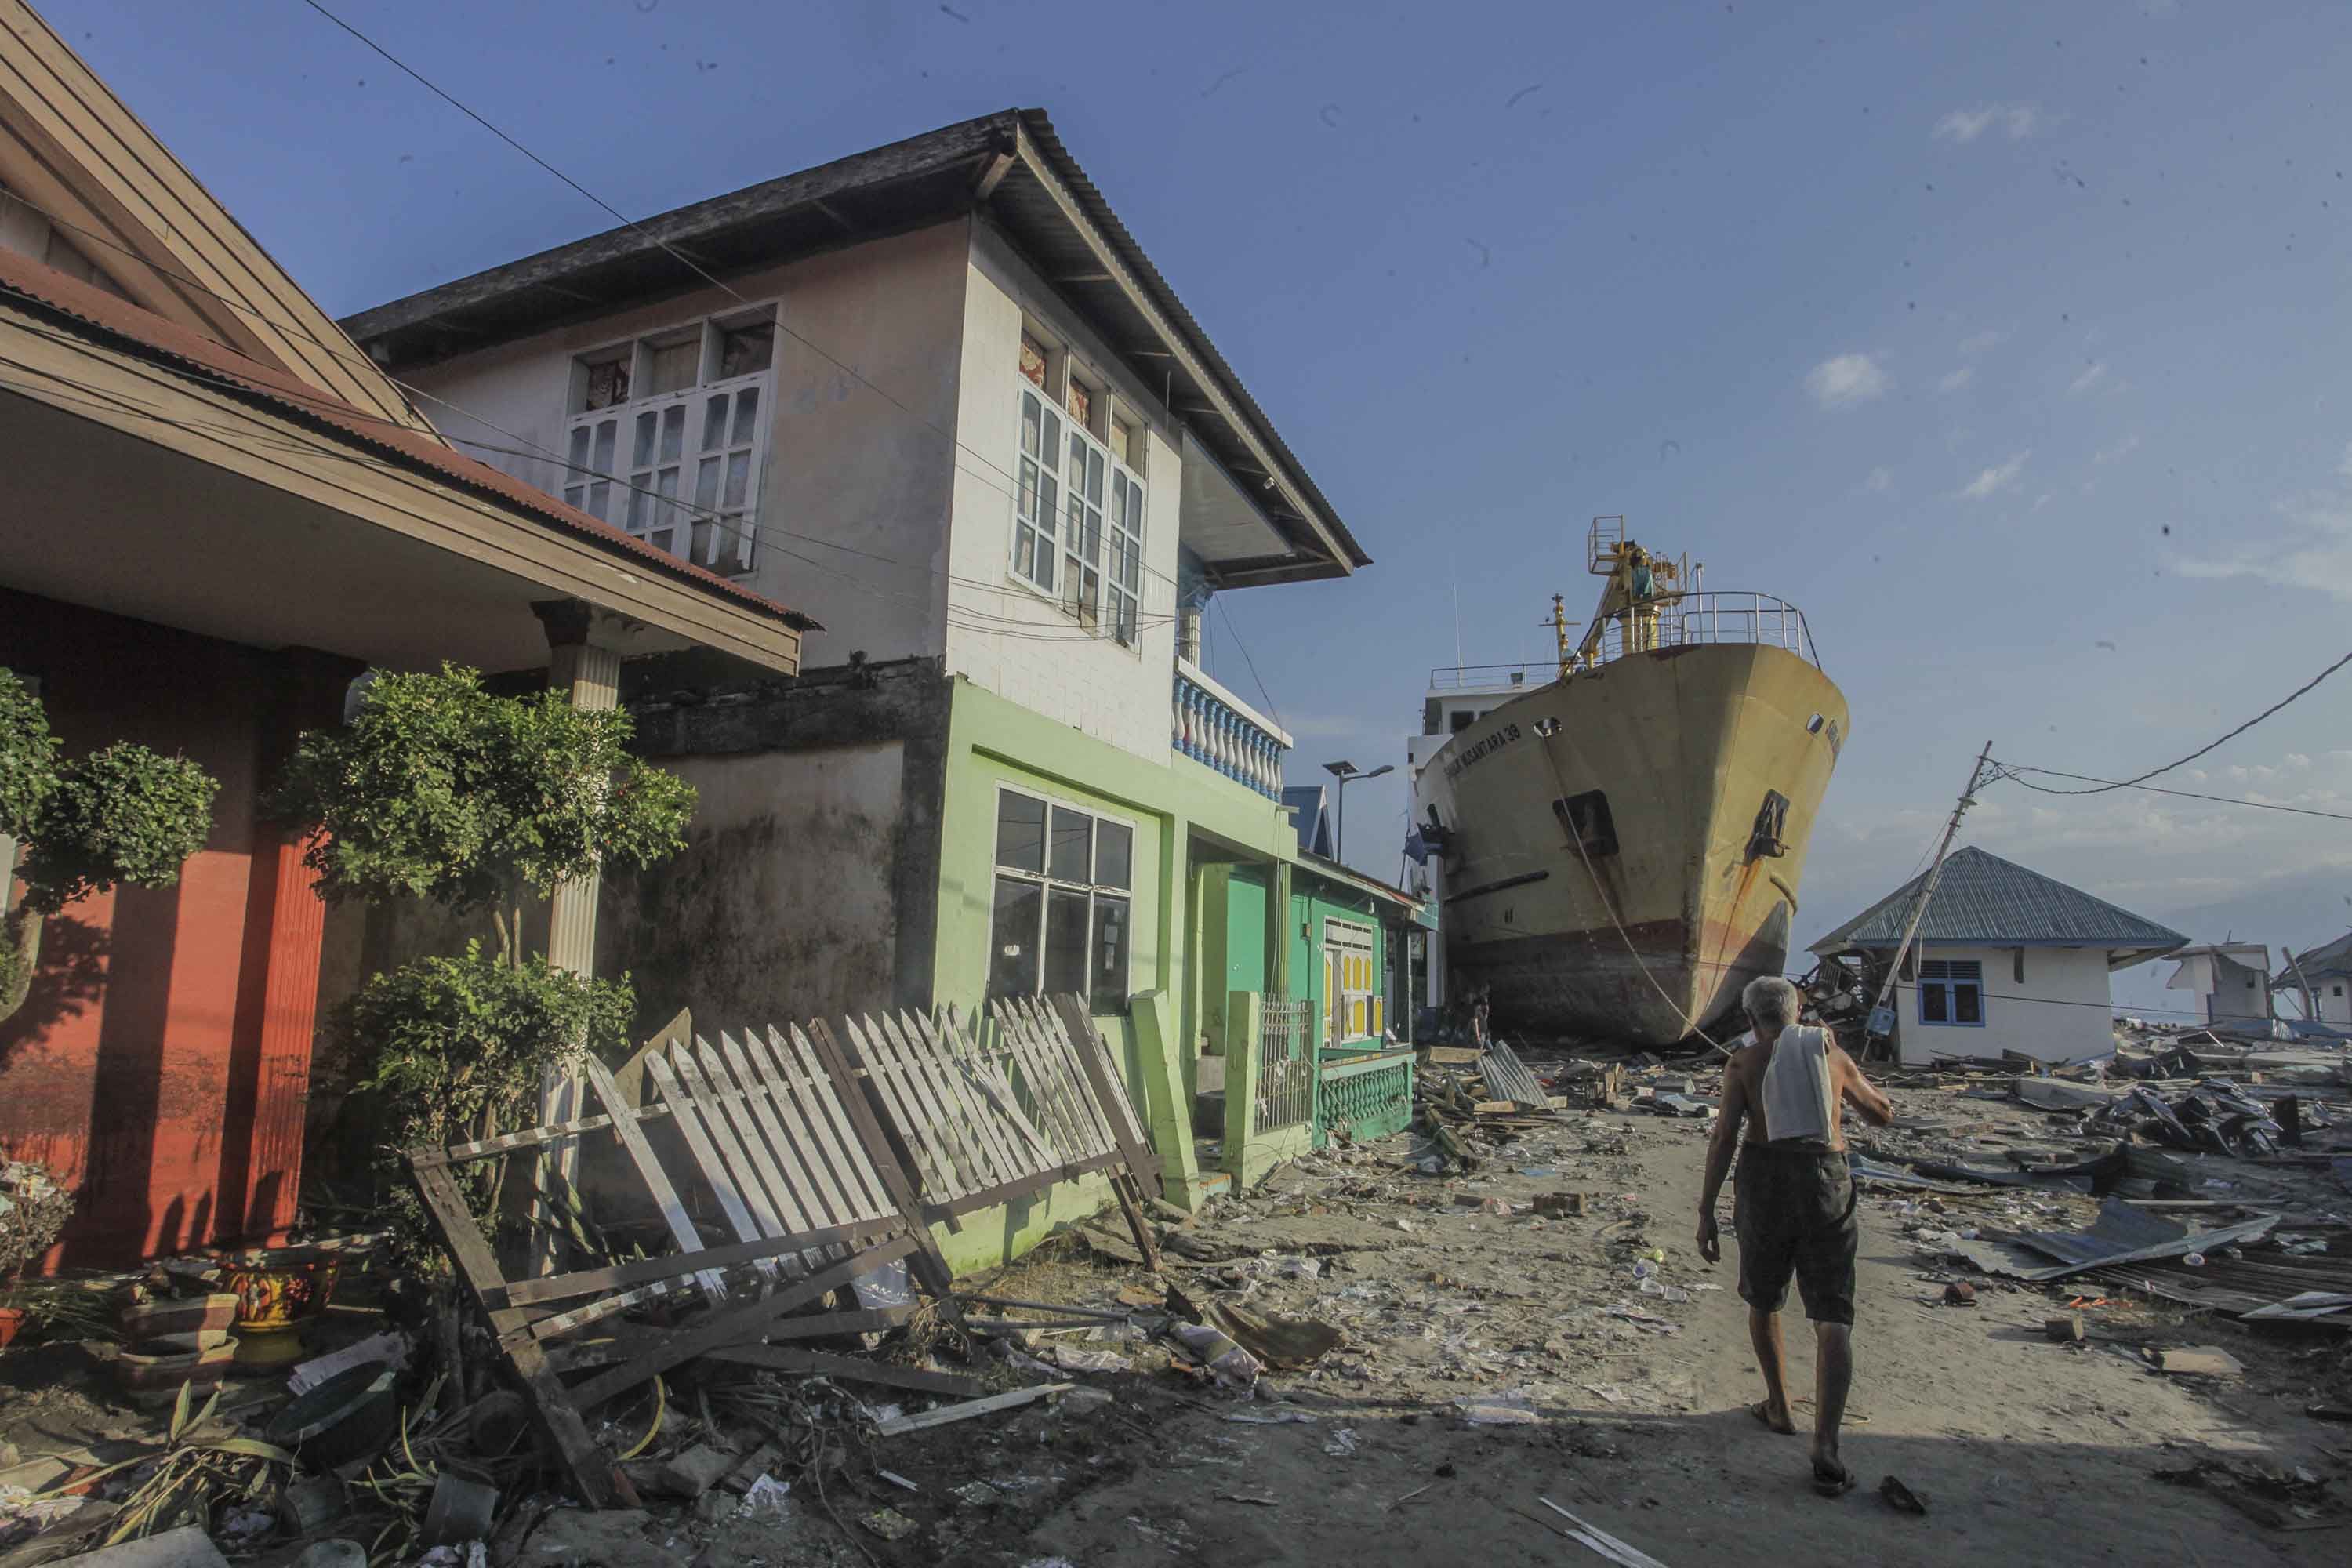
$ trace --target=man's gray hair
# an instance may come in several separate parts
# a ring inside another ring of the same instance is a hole
[[[1742,999],[1744,1007],[1759,1028],[1778,1032],[1794,1024],[1800,1013],[1801,998],[1796,987],[1786,979],[1776,976],[1764,976],[1752,981],[1743,989]]]

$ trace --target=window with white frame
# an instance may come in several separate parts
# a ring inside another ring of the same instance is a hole
[[[1123,1013],[1127,1006],[1134,828],[1132,825],[1010,789],[999,791],[988,990],[991,996],[1074,994],[1084,995],[1096,1014]]]
[[[1370,924],[1327,917],[1324,921],[1324,955],[1327,1044],[1381,1037],[1384,1024],[1376,966],[1376,931]]]
[[[772,310],[745,316],[719,317],[578,356],[572,371],[563,500],[673,554],[724,571],[748,571],[753,563],[758,491],[771,420],[775,325]]]
[[[1068,371],[1065,357],[1050,353],[1036,339],[1024,334],[1020,349],[1020,426],[1013,567],[1015,577],[1057,600],[1080,624],[1131,647],[1138,639],[1146,490],[1140,462],[1145,443],[1142,429],[1109,410],[1110,398]]]

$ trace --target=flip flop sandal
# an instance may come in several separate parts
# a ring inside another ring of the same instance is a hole
[[[1759,1401],[1748,1406],[1748,1412],[1759,1423],[1766,1426],[1768,1430],[1782,1435],[1794,1435],[1796,1430],[1792,1419],[1787,1427],[1775,1426],[1769,1415],[1769,1401]]]
[[[1856,1477],[1852,1469],[1840,1461],[1837,1474],[1833,1477],[1824,1475],[1817,1465],[1813,1472],[1812,1486],[1816,1493],[1824,1498],[1839,1497],[1853,1489],[1856,1484]]]

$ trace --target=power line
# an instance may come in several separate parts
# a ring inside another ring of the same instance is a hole
[[[865,557],[908,571],[945,577],[949,582],[971,588],[1011,595],[1027,592],[980,580],[963,578],[936,568],[893,559],[814,536],[803,535],[772,524],[753,526],[749,531],[717,517],[698,512],[676,498],[667,497],[594,469],[573,465],[553,452],[540,447],[535,454],[520,449],[497,448],[486,443],[467,443],[492,450],[509,450],[514,455],[535,455],[543,457],[568,469],[599,476],[626,490],[651,496],[656,500],[688,512],[689,521],[705,521],[728,533],[757,544],[762,533],[770,531]],[[307,405],[322,417],[360,419],[412,436],[416,432],[400,422],[354,407],[328,395],[305,388],[297,393],[277,388],[259,389],[199,364],[188,363],[176,373],[243,395],[268,395],[303,407]],[[962,629],[988,635],[1025,636],[1028,640],[1085,641],[1099,639],[1096,633],[1075,630],[1064,633],[1043,627],[1034,634],[1025,631],[1038,624],[1022,618],[999,616],[968,605],[959,612],[980,622],[999,622],[999,626],[952,621],[952,610],[950,622]],[[249,432],[190,424],[114,400],[114,405],[161,423],[197,433],[243,440],[254,439]],[[769,547],[829,575],[835,575],[877,595],[898,597],[929,607],[929,602],[877,589],[857,578],[771,542]],[[372,459],[358,458],[342,448],[305,441],[280,441],[274,444],[281,451],[310,453],[336,452],[367,462],[383,471],[404,471]],[[1138,626],[1167,625],[1176,618],[1172,614],[1139,615]],[[29,327],[26,329],[54,342],[79,347],[78,339]],[[17,364],[18,368],[38,374],[47,374],[32,366]],[[499,428],[477,416],[467,414],[491,429]],[[513,436],[531,447],[527,437]]]
[[[1280,725],[1280,716],[1227,607],[1221,599],[1215,601],[1237,647],[1241,652],[1270,715]]]
[[[2352,653],[2347,653],[2287,696],[2207,745],[2178,760],[2128,779],[2104,784],[2093,789],[2058,789],[2031,784],[2021,779],[2014,780],[2027,788],[2052,795],[2081,795],[2105,793],[2114,789],[2137,786],[2147,779],[2173,770],[2203,756],[2267,719],[2306,693],[2352,660]]]
[[[640,235],[741,305],[751,308],[752,302],[645,225],[604,200],[320,4],[319,0],[303,0],[306,5],[533,163]],[[1016,476],[908,405],[784,321],[781,312],[772,312],[776,328],[929,430],[1000,476],[1012,487],[1019,487]],[[1142,570],[1178,586],[1176,578],[1145,563]],[[1010,499],[1015,489],[1003,490]]]
[[[2016,775],[2028,773],[2103,784],[2114,788],[2129,788],[2155,794],[2352,822],[2352,815],[2259,801],[2177,790],[2124,781],[2110,781],[2059,771],[1996,762],[1994,765],[2002,771],[2000,776],[2042,793],[2071,795],[2101,792],[2042,789]]]
[[[119,252],[149,269],[189,287],[211,299],[341,360],[375,374],[404,393],[438,405],[520,445],[512,448],[441,430],[446,439],[477,451],[547,460],[568,473],[582,476],[685,513],[690,521],[702,522],[756,547],[764,531],[852,553],[867,553],[826,539],[755,522],[749,531],[697,509],[691,503],[592,466],[574,463],[562,454],[447,398],[391,374],[344,342],[335,344],[212,288],[188,274],[161,265],[109,235],[80,226],[11,190],[6,197],[38,214],[52,225]],[[778,320],[776,326],[870,388],[905,414],[944,437],[947,433]],[[914,563],[872,555],[877,560],[1003,595],[1020,595],[1025,590],[944,573]],[[405,423],[331,398],[335,415],[355,417],[413,434]],[[953,448],[1013,483],[1013,476],[966,443],[951,438]],[[1013,490],[969,468],[956,469],[1012,502],[1017,500]],[[1181,585],[1174,576],[1146,563],[1138,563],[1144,574],[1173,587]]]

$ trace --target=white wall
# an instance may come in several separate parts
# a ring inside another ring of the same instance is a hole
[[[964,447],[954,479],[947,667],[989,690],[1098,739],[1159,761],[1170,747],[1181,437],[1155,396],[1127,373],[1101,342],[1066,313],[1057,297],[991,227],[975,227],[967,282],[958,426]],[[1123,414],[1142,422],[1146,431],[1146,511],[1139,639],[1133,647],[1087,634],[1058,605],[1014,580],[1011,573],[1019,432],[1019,342],[1024,314],[1067,350],[1097,385],[1106,385]]]
[[[1921,1024],[1916,983],[1898,983],[1896,1003],[1903,1062],[1922,1065],[1937,1054],[1993,1058],[2008,1049],[2055,1063],[2103,1054],[2114,1045],[2106,949],[2027,947],[2023,952],[2024,980],[2016,979],[2016,948],[1923,944],[1921,961],[1977,961],[1983,966],[1983,1026]]]
[[[748,582],[761,593],[813,616],[826,626],[804,647],[805,664],[836,665],[860,648],[875,660],[944,652],[946,548],[970,223],[959,221],[834,252],[731,280],[732,295],[713,288],[594,318],[405,374],[404,378],[447,403],[425,402],[425,412],[453,440],[563,451],[572,364],[578,354],[639,335],[772,301],[780,308],[769,449],[760,482],[759,545]],[[466,448],[523,480],[560,495],[565,476],[558,460]]]
[[[2342,1025],[2352,1024],[2352,981],[2340,976],[2321,978],[2313,982],[2319,1022]]]

